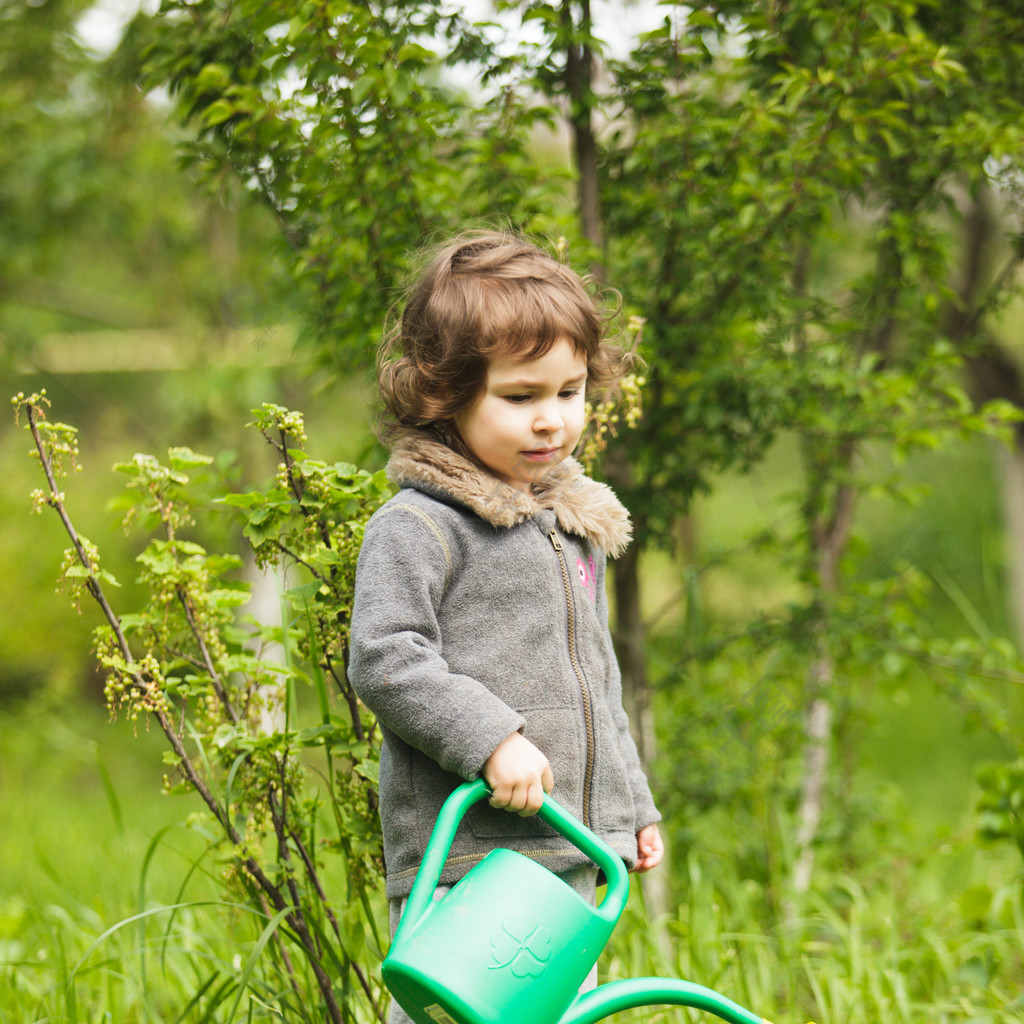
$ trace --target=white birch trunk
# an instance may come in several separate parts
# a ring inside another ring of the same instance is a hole
[[[277,573],[259,568],[250,554],[246,560],[245,575],[251,585],[251,598],[246,610],[262,624],[280,626],[282,622],[281,601],[281,580]],[[285,697],[286,691],[282,674],[280,683],[260,685],[257,695],[259,732],[268,735],[283,731],[286,725]],[[261,645],[255,653],[263,663],[284,665],[286,661],[285,651],[279,643]]]
[[[831,745],[832,707],[825,697],[819,695],[813,699],[806,716],[806,725],[803,774],[796,846],[797,856],[793,877],[794,892],[804,893],[809,889],[815,862],[814,842],[820,823],[824,800],[824,788]],[[831,682],[832,667],[828,659],[822,659],[815,667],[815,674],[829,679],[818,678],[818,686]]]

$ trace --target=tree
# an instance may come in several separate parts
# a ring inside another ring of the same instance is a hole
[[[1006,414],[993,408],[979,416],[962,391],[962,362],[944,322],[956,249],[944,220],[960,181],[984,181],[990,161],[1010,152],[1017,131],[1006,109],[1020,110],[1010,89],[979,90],[943,37],[923,32],[915,6],[898,4],[710,3],[697,5],[684,24],[667,21],[615,75],[621,92],[620,128],[606,157],[610,236],[622,257],[613,274],[645,314],[654,377],[638,437],[629,440],[640,495],[648,495],[646,526],[654,540],[670,541],[678,507],[724,465],[749,464],[781,431],[796,435],[804,471],[797,532],[785,540],[806,595],[795,610],[790,640],[806,652],[804,765],[798,816],[795,888],[808,888],[841,680],[860,635],[892,636],[882,615],[850,618],[849,544],[858,494],[878,481],[862,455],[883,446],[897,453],[940,444],[965,431],[986,430]],[[837,274],[828,266],[830,239],[838,234],[859,240],[860,264],[853,273]],[[994,300],[985,294],[974,307],[978,317]],[[924,6],[921,13],[943,23],[939,10]],[[1013,285],[1003,277],[995,293]]]

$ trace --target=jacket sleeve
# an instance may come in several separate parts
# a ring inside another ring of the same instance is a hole
[[[524,726],[524,719],[477,680],[451,671],[444,658],[439,612],[447,583],[454,569],[453,548],[439,523],[419,506],[391,504],[379,511],[367,525],[357,565],[348,672],[355,691],[386,729],[439,763],[442,768],[469,780],[479,775],[487,758],[504,739]]]
[[[628,716],[623,706],[621,674],[608,625],[608,605],[605,589],[605,564],[602,558],[597,590],[597,612],[605,630],[605,641],[608,647],[611,670],[609,681],[609,705],[616,727],[619,747],[627,772],[635,813],[634,829],[637,833],[646,826],[661,820],[661,814],[656,808],[631,730]]]

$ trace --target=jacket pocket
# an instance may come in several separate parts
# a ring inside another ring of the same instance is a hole
[[[595,773],[591,813],[593,829],[605,833],[624,832],[628,834],[635,831],[635,812],[633,804],[631,782],[620,746],[618,733],[613,719],[607,708],[602,707],[596,716],[597,743],[604,756],[600,759]]]
[[[542,751],[549,761],[554,779],[553,797],[572,814],[579,816],[582,810],[583,766],[585,755],[582,725],[579,720],[579,710],[574,708],[548,706],[518,709],[527,721],[522,734]],[[473,835],[480,839],[503,840],[556,835],[552,829],[536,816],[525,817],[489,806],[485,801],[473,807],[466,818]]]

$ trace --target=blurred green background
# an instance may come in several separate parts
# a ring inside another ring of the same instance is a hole
[[[113,464],[178,444],[221,457],[239,487],[275,472],[259,439],[246,425],[252,408],[269,401],[304,411],[316,453],[376,469],[383,457],[373,442],[372,382],[362,374],[330,378],[313,368],[278,226],[231,181],[203,182],[179,160],[182,141],[159,97],[144,103],[128,74],[88,77],[93,54],[78,22],[89,4],[53,4],[32,35],[0,35],[6,76],[0,87],[5,136],[0,166],[0,380],[7,395],[45,389],[55,418],[79,427],[83,472],[71,475],[65,493],[82,532],[99,545],[130,607],[140,539],[122,534],[111,506],[120,488]],[[142,722],[110,721],[91,652],[92,607],[76,611],[54,590],[66,538],[53,515],[31,516],[31,492],[42,484],[26,432],[9,417],[0,424],[0,917],[0,965],[14,965],[23,986],[51,993],[94,969],[108,987],[124,984],[140,948],[160,950],[160,931],[124,948],[96,941],[132,915],[183,901],[183,875],[190,903],[217,897],[216,870],[191,871],[207,840],[188,824],[194,798],[162,795],[161,742]],[[652,626],[650,664],[659,690],[655,727],[663,743],[653,774],[658,794],[673,812],[675,907],[708,910],[724,959],[736,932],[762,928],[766,846],[785,860],[773,794],[792,789],[792,778],[759,783],[760,750],[745,743],[742,714],[730,734],[736,756],[724,756],[720,737],[732,724],[699,720],[700,667],[678,667],[679,637],[701,617],[720,626],[780,607],[796,595],[750,538],[764,530],[785,532],[800,469],[791,439],[782,436],[752,472],[723,474],[692,507],[689,564],[657,552],[645,555],[643,602]],[[863,899],[888,923],[902,907],[908,923],[892,927],[908,940],[923,921],[937,934],[976,927],[1005,944],[948,953],[949,974],[939,987],[955,1006],[959,985],[985,989],[999,956],[1020,981],[1020,858],[1009,846],[977,842],[977,768],[1013,756],[1024,713],[1019,678],[986,683],[988,699],[1005,710],[1009,733],[997,736],[964,690],[951,692],[945,680],[916,668],[889,686],[884,673],[855,680],[858,714],[840,722],[856,733],[855,760],[835,767],[855,808],[856,832],[835,842],[858,868],[858,883],[886,894]],[[934,635],[1015,639],[1008,593],[1009,555],[1000,489],[1000,453],[992,442],[975,439],[911,458],[893,469],[922,494],[911,506],[870,500],[860,512],[861,574],[865,582],[903,562],[917,568],[927,585],[923,615]],[[187,926],[174,942],[231,959],[230,940],[194,906],[177,917]],[[745,835],[716,796],[744,799],[749,786],[750,816],[778,843]],[[1012,305],[1000,315],[999,334],[1019,357],[1024,313]],[[691,810],[672,803],[675,790],[701,790],[701,772],[708,772],[708,805]],[[693,565],[701,565],[700,602],[682,602],[656,613],[692,581]],[[663,683],[691,669],[689,698],[675,702]],[[124,1009],[129,997],[109,995],[106,1020],[135,1019]],[[226,520],[207,528],[227,545],[239,541]],[[830,889],[833,906],[859,905],[851,883],[844,895]],[[1000,1017],[966,1011],[941,1020],[995,1021]],[[627,965],[648,955],[627,945],[615,954]],[[863,947],[888,954],[874,932]],[[552,160],[551,139],[543,138],[543,160]],[[856,948],[842,969],[853,976]],[[186,994],[195,979],[174,980]]]

